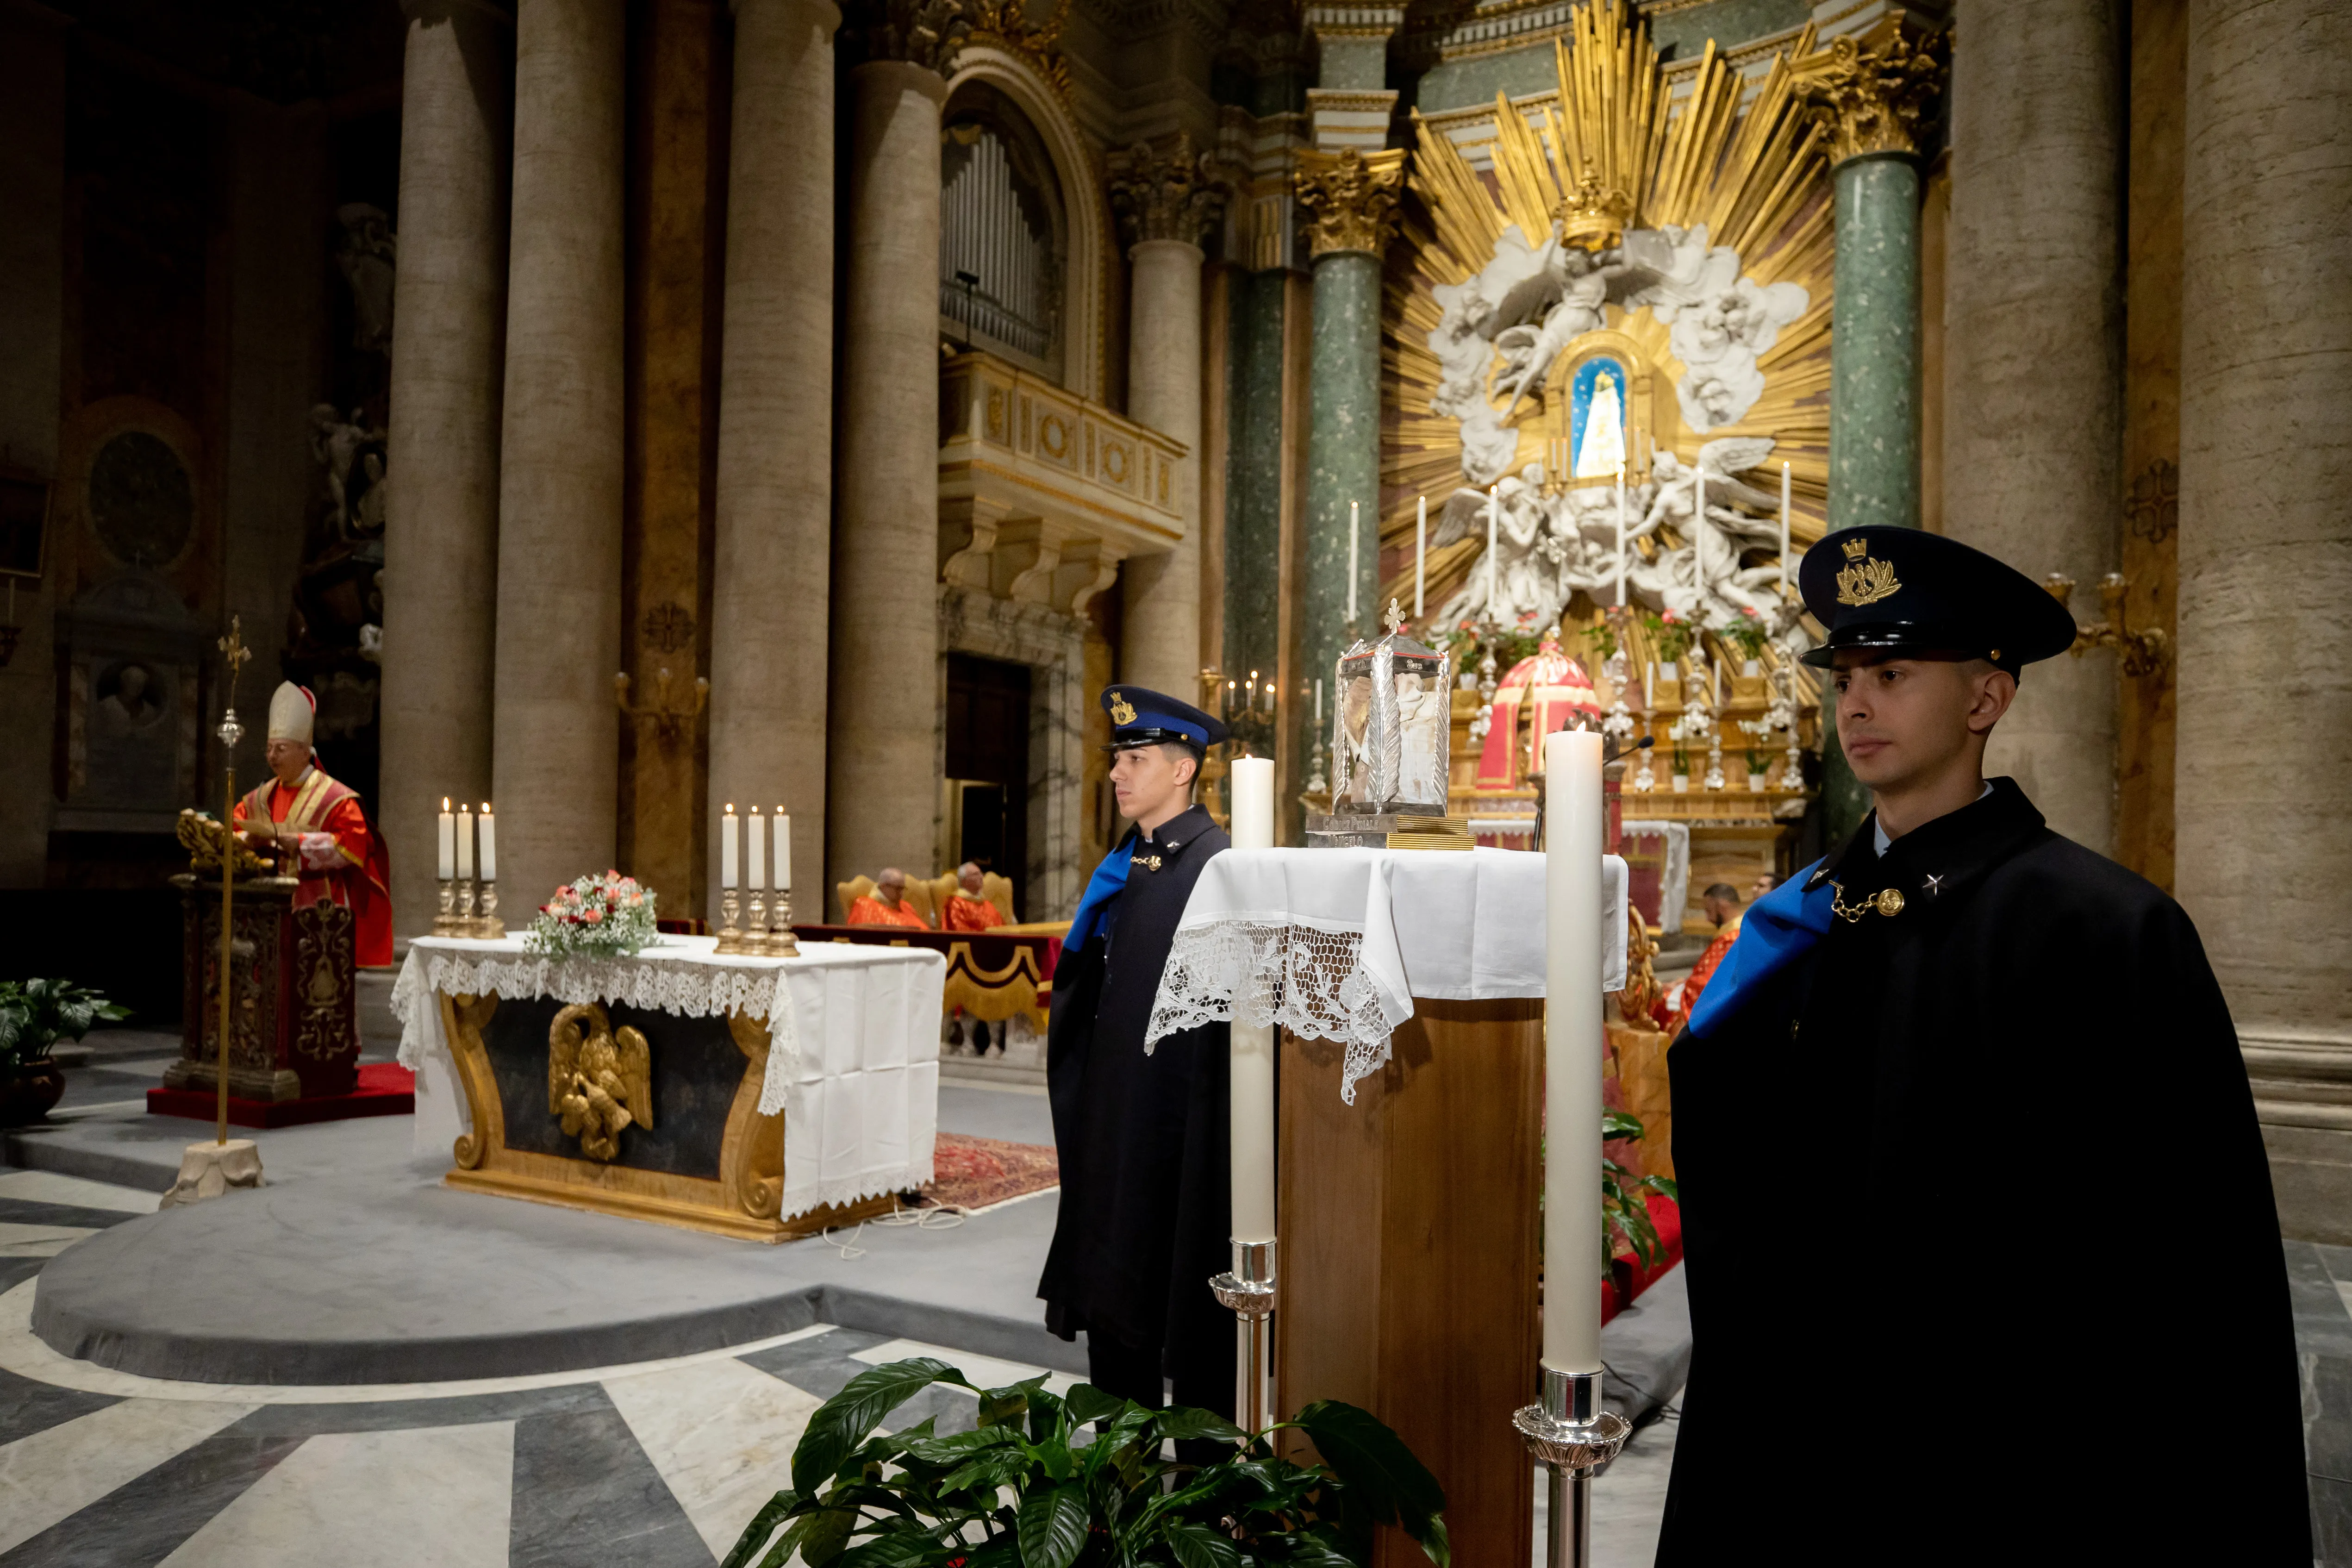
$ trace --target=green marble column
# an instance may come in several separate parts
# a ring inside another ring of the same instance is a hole
[[[1285,299],[1288,272],[1277,269],[1235,275],[1230,293],[1227,477],[1226,489],[1223,668],[1237,679],[1255,668],[1270,679],[1278,668]]]
[[[1357,605],[1357,633],[1376,626],[1379,490],[1381,263],[1376,256],[1359,250],[1334,250],[1314,259],[1307,494],[1303,518],[1304,568],[1300,642],[1305,680],[1325,676],[1352,639],[1347,618],[1351,579]],[[1349,552],[1350,502],[1360,508],[1355,551]]]
[[[1836,237],[1832,330],[1828,525],[1832,531],[1868,524],[1916,527],[1920,524],[1919,398],[1919,178],[1915,158],[1909,153],[1887,152],[1854,157],[1838,166],[1833,174]],[[1832,692],[1824,680],[1822,806],[1825,843],[1834,847],[1871,810],[1870,792],[1853,777],[1836,738]]]

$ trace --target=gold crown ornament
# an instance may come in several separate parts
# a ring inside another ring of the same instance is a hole
[[[1619,241],[1633,217],[1633,200],[1621,188],[1603,188],[1599,176],[1588,171],[1581,174],[1573,190],[1564,195],[1555,215],[1562,226],[1562,241],[1598,250]]]
[[[1114,698],[1110,710],[1110,714],[1116,724],[1123,726],[1132,723],[1137,716],[1137,711],[1122,694]]]
[[[1855,563],[1837,573],[1837,603],[1857,608],[1876,603],[1899,591],[1902,585],[1895,576],[1893,563],[1868,558],[1866,541],[1843,542],[1842,547],[1849,560]]]

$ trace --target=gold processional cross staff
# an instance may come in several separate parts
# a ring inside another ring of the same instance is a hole
[[[233,825],[236,800],[234,748],[244,733],[233,703],[239,668],[253,656],[241,641],[241,617],[233,614],[230,632],[217,644],[224,652],[227,677],[224,718],[216,732],[224,747],[226,775],[220,862],[222,883],[221,928],[218,973],[220,1003],[217,1077],[216,1145],[226,1143],[228,1087],[227,1082],[231,1020],[232,963],[232,897],[236,847]]]

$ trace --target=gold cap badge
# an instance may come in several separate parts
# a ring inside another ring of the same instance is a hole
[[[1109,712],[1116,724],[1123,726],[1133,723],[1137,717],[1137,711],[1122,694],[1114,698]]]
[[[1853,563],[1837,573],[1837,603],[1856,608],[1874,604],[1896,593],[1902,587],[1891,563],[1867,558],[1865,541],[1853,541],[1842,546]]]

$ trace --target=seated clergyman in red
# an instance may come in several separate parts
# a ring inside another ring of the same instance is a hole
[[[233,820],[248,841],[277,855],[281,872],[300,878],[293,901],[298,910],[326,900],[352,910],[354,918],[354,962],[359,967],[387,966],[394,962],[388,858],[379,837],[372,831],[356,793],[315,766],[312,742],[315,702],[308,689],[287,681],[278,688],[270,701],[266,757],[274,777],[245,795],[233,809]]]
[[[978,863],[967,861],[960,868],[958,888],[949,900],[943,913],[942,930],[958,932],[982,932],[1007,922],[1003,912],[982,897],[984,875]]]
[[[877,880],[874,892],[853,900],[846,915],[847,924],[898,926],[927,931],[931,929],[922,915],[905,900],[906,874],[898,868],[885,868]]]

